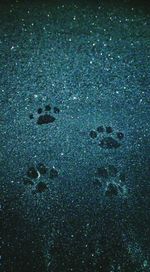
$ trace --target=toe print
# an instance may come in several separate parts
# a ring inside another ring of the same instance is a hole
[[[102,167],[97,168],[97,173],[99,177],[102,177],[107,178],[108,176],[108,171],[105,167],[101,166]]]
[[[125,135],[121,132],[114,133],[113,130],[113,128],[109,126],[105,128],[102,126],[98,126],[96,130],[91,130],[89,134],[92,139],[98,139],[99,141],[98,145],[102,148],[105,149],[116,149],[120,147],[121,145],[121,141],[123,140],[124,136]]]
[[[41,163],[37,165],[37,169],[41,175],[45,175],[47,171],[47,167],[42,163]]]
[[[49,177],[52,179],[56,178],[57,176],[58,178],[58,171],[54,168],[53,167],[50,171],[50,173]]]
[[[104,132],[104,127],[103,126],[99,126],[97,129],[97,130],[99,133]]]
[[[97,137],[97,135],[96,131],[92,130],[91,132],[90,130],[90,137],[93,138],[93,139]]]
[[[30,167],[27,172],[27,176],[30,178],[34,179],[38,178],[38,173],[34,167]]]
[[[125,197],[127,191],[125,182],[126,180],[125,174],[124,172],[120,172],[114,165],[107,165],[105,166],[101,166],[97,168],[94,178],[93,183],[93,185],[100,189],[103,195],[107,197],[111,197],[120,196]]]
[[[43,108],[39,108],[37,109],[37,113],[39,116],[37,118],[37,124],[40,125],[48,124],[52,123],[56,120],[56,116],[55,118],[54,115],[59,113],[60,111],[60,109],[56,107],[52,108],[51,105],[46,105],[43,111]],[[34,118],[33,114],[30,114],[29,117],[30,119],[34,119]]]
[[[108,171],[110,176],[115,177],[116,176],[118,172],[117,168],[113,165],[108,165]]]
[[[113,129],[109,126],[110,127],[106,127],[106,132],[108,133],[112,133],[113,131]]]
[[[118,132],[117,134],[117,138],[120,140],[122,140],[124,138],[124,134],[122,132]]]
[[[32,188],[32,193],[34,194],[38,193],[42,193],[48,189],[49,180],[52,179],[56,179],[58,176],[58,171],[57,169],[53,167],[49,170],[44,163],[40,163],[35,166],[31,166],[27,171],[26,176],[23,177],[23,181],[24,185],[28,186]]]

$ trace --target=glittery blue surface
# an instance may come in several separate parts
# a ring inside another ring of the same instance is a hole
[[[150,175],[150,99],[150,12],[144,2],[132,1],[32,1],[21,1],[1,1],[0,6],[0,62],[1,66],[0,77],[1,86],[0,97],[1,111],[0,122],[1,144],[0,151],[1,187],[2,241],[1,266],[2,272],[134,272],[150,272],[150,203],[149,199],[150,193],[149,179]]]

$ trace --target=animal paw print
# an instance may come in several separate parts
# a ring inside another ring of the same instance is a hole
[[[98,136],[98,139],[100,139],[99,145],[101,148],[108,149],[116,149],[121,146],[121,141],[122,141],[124,137],[124,133],[122,132],[118,132],[114,134],[113,132],[113,128],[109,126],[105,128],[106,127],[100,126],[95,130],[91,130],[89,135],[92,139],[96,139]]]
[[[126,179],[125,174],[124,172],[119,172],[117,168],[113,165],[109,165],[107,166],[102,166],[98,167],[93,182],[95,186],[101,188],[102,191],[104,195],[108,197],[119,196],[126,196],[127,191],[125,183]]]
[[[24,185],[29,186],[31,186],[33,189],[32,193],[41,193],[47,190],[48,188],[48,179],[54,179],[58,177],[58,173],[57,169],[53,167],[49,172],[48,168],[42,163],[40,163],[35,166],[31,166],[27,171],[26,175],[23,179],[23,181]]]
[[[38,108],[37,113],[39,115],[37,119],[37,124],[40,125],[52,123],[57,119],[52,115],[59,114],[60,110],[58,107],[54,107],[53,110],[53,114],[51,114],[52,110],[52,107],[50,105],[46,105],[44,111],[42,108]],[[30,114],[29,117],[31,119],[35,118],[34,117],[33,114]]]

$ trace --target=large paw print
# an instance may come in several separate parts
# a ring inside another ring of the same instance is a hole
[[[102,166],[98,167],[94,178],[93,184],[97,187],[101,189],[104,195],[108,197],[119,196],[123,196],[125,197],[127,193],[127,189],[125,183],[126,178],[124,172],[117,171],[119,170],[113,165],[109,165],[107,166]]]
[[[38,108],[37,113],[39,116],[37,118],[37,124],[40,125],[52,123],[57,119],[54,116],[60,112],[60,109],[57,107],[52,108],[50,105],[46,105],[44,111],[42,108]],[[30,114],[29,117],[31,119],[35,118],[34,117],[33,114]],[[53,114],[51,113],[53,110]]]
[[[101,141],[99,141],[99,145],[101,148],[108,149],[116,149],[121,146],[121,141],[123,140],[124,136],[123,132],[119,132],[115,133],[113,132],[113,128],[109,126],[105,128],[102,126],[98,126],[96,130],[91,130],[89,136],[93,139],[97,139]]]
[[[29,169],[28,169],[25,177],[23,177],[23,181],[24,185],[29,186],[31,186],[33,190],[31,191],[34,193],[41,193],[47,190],[48,188],[48,180],[50,179],[54,179],[58,177],[58,173],[57,169],[53,167],[49,172],[48,168],[42,163],[37,164],[39,165],[29,167]]]

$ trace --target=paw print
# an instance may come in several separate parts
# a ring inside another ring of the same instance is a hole
[[[124,133],[123,132],[119,132],[115,133],[113,132],[113,128],[109,126],[104,128],[103,126],[98,126],[96,130],[91,130],[89,135],[90,135],[91,138],[94,139],[98,138],[100,141],[99,140],[99,145],[101,148],[108,149],[116,149],[121,146],[121,141],[122,141],[124,137]]]
[[[40,125],[52,123],[57,119],[52,115],[59,114],[60,110],[58,107],[54,107],[52,110],[52,107],[50,105],[46,105],[44,111],[42,108],[38,108],[37,113],[39,116],[37,118],[37,124]],[[31,119],[33,119],[34,118],[33,114],[30,114],[29,117]],[[51,113],[53,110],[53,114]]]
[[[109,165],[107,166],[102,166],[98,167],[94,178],[93,183],[96,187],[100,188],[105,196],[109,197],[118,196],[126,196],[127,191],[125,183],[126,179],[125,174],[126,173],[118,171],[118,169],[113,165]]]
[[[48,168],[42,163],[40,163],[35,166],[32,166],[28,169],[25,177],[23,177],[23,181],[24,185],[29,186],[30,186],[33,188],[32,192],[35,193],[41,193],[47,190],[48,188],[48,179],[54,179],[58,177],[58,173],[57,169],[53,167],[49,172]]]

